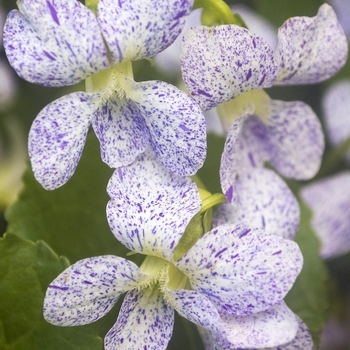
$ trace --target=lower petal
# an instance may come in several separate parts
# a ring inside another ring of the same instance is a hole
[[[34,174],[36,178],[42,185],[45,189],[50,190],[56,189],[66,183],[74,173],[82,153],[91,119],[97,104],[98,94],[92,94],[81,92],[76,92],[65,96],[51,103],[42,110],[34,121],[30,129],[28,145],[30,158]]]
[[[133,290],[128,293],[125,298],[119,313],[118,319],[112,328],[107,334],[105,338],[105,349],[108,350],[146,349],[151,350],[165,350],[172,335],[174,320],[174,311],[164,300],[157,286],[139,291]]]
[[[128,165],[134,161],[136,157],[146,149],[149,143],[149,137],[147,128],[141,115],[138,109],[133,102],[124,98],[120,99],[115,96],[107,101],[96,110],[92,124],[96,135],[100,141],[101,157],[104,162],[112,168]]]

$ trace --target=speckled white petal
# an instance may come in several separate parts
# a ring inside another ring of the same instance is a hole
[[[335,146],[339,146],[343,142],[350,137],[350,80],[343,80],[331,86],[325,93],[322,103],[325,120],[325,124],[330,141]],[[350,150],[347,154],[347,159],[350,160]]]
[[[192,96],[205,111],[221,103],[229,100],[246,91],[272,86],[275,80],[275,75],[277,68],[272,50],[264,40],[245,29],[234,25],[224,25],[210,28],[202,26],[190,29],[185,35],[183,41],[183,51],[181,59],[183,78],[186,85]]]
[[[129,292],[124,299],[117,321],[112,328],[107,334],[105,338],[105,350],[129,350],[133,349],[162,350],[166,349],[172,335],[174,320],[174,310],[164,300],[157,287],[154,289],[149,288],[139,291],[134,290]]]
[[[156,2],[152,0],[145,0],[141,1],[135,0],[122,1],[108,0],[100,0],[98,6],[98,20],[105,39],[109,47],[114,63],[119,63],[123,61],[137,60],[153,56],[171,45],[180,33],[190,12],[193,5],[193,0],[164,0]]]
[[[312,339],[310,332],[305,324],[300,318],[296,316],[298,324],[298,330],[295,338],[290,342],[284,345],[282,345],[272,348],[268,348],[262,350],[313,350],[314,348],[313,342]]]
[[[311,224],[315,232],[321,240],[321,254],[323,258],[332,258],[341,255],[350,251],[350,233],[349,229],[350,225],[350,172],[346,171],[314,183],[304,187],[301,192],[302,197],[309,206],[313,212]]]
[[[237,175],[243,175],[251,172],[254,168],[263,166],[264,162],[269,159],[269,149],[271,148],[266,125],[257,117],[253,115],[243,115],[232,124],[226,140],[221,160],[220,171],[221,187],[229,202],[235,202],[236,198],[234,188],[234,183]]]
[[[147,275],[143,274],[135,264],[127,260],[113,256],[101,256],[81,260],[69,267],[64,271],[49,285],[45,296],[43,313],[46,320],[54,325],[63,326],[75,326],[91,323],[102,317],[114,306],[120,295],[134,288],[140,282],[149,278]]]
[[[347,58],[348,46],[345,34],[339,23],[332,7],[327,4],[323,4],[319,10],[317,16],[311,18],[307,17],[293,17],[286,21],[278,31],[278,45],[276,51],[276,61],[279,68],[277,74],[277,78],[276,83],[289,85],[292,84],[308,84],[320,82],[327,79],[339,71],[341,67],[345,64]]]
[[[271,164],[275,167],[277,171],[286,177],[301,180],[306,180],[311,178],[316,175],[320,167],[325,146],[324,141],[324,137],[321,125],[317,116],[307,104],[298,101],[290,102],[271,100],[271,114],[268,127],[268,135],[271,147],[268,151]]]
[[[149,144],[149,134],[143,118],[138,109],[133,102],[125,98],[120,99],[115,96],[109,99],[96,110],[92,124],[96,135],[100,141],[101,155],[102,160],[111,167],[114,168],[127,165],[133,162],[139,154],[145,150]]]
[[[300,209],[297,201],[293,194],[285,183],[277,174],[270,170],[262,168],[254,168],[252,172],[241,177],[234,182],[228,192],[235,191],[235,203],[225,203],[214,213],[213,224],[214,227],[224,224],[236,224],[240,223],[264,230],[267,234],[275,234],[287,239],[293,239],[299,226]]]
[[[217,343],[225,348],[233,349],[242,348],[259,348],[276,346],[287,343],[294,339],[297,333],[298,327],[297,319],[293,312],[289,309],[283,301],[263,312],[247,316],[237,316],[226,314],[222,314],[222,318],[227,336],[226,340],[218,337],[215,339]]]
[[[254,229],[241,225],[222,225],[205,234],[193,247],[176,262],[176,266],[188,276],[193,289],[205,295],[216,305],[220,312],[236,315],[248,315],[266,310],[282,300],[293,284],[302,267],[303,259],[298,246],[292,241],[284,239],[275,235],[269,235],[258,229]]]
[[[223,324],[217,309],[216,308],[205,295],[191,290],[166,290],[167,295],[166,298],[172,307],[183,317],[196,324],[197,325],[205,328],[216,334],[220,334],[224,331]]]
[[[33,171],[36,178],[44,188],[50,190],[58,188],[67,182],[73,174],[80,159],[82,153],[91,119],[98,102],[99,94],[86,93],[82,92],[76,92],[58,99],[51,103],[42,110],[33,122],[29,133],[28,148]]]
[[[172,258],[173,252],[187,225],[191,218],[200,210],[201,202],[196,186],[190,179],[175,174],[163,166],[149,148],[145,153],[139,156],[130,166],[118,168],[114,173],[108,184],[107,190],[111,199],[107,206],[107,218],[112,231],[116,238],[130,250],[149,255],[163,257],[169,260]]]
[[[160,161],[173,172],[185,176],[194,175],[203,164],[206,156],[206,126],[204,116],[198,104],[184,92],[171,85],[161,81],[148,81],[150,82],[134,83],[129,96],[139,109],[149,130],[151,146]]]
[[[15,9],[8,14],[4,30],[4,45],[9,62],[21,77],[31,82],[49,86],[62,86],[74,84],[82,80],[101,69],[105,69],[109,66],[106,49],[95,17],[91,11],[78,1],[72,0],[18,0],[19,11]]]

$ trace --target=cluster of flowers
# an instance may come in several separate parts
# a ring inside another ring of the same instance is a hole
[[[311,337],[305,325],[282,301],[301,271],[303,260],[299,247],[292,241],[299,224],[299,206],[289,188],[274,171],[263,168],[267,161],[284,176],[295,179],[310,179],[318,171],[324,147],[324,137],[317,117],[308,105],[302,102],[272,101],[263,89],[274,85],[304,84],[320,82],[335,74],[345,63],[347,56],[347,40],[331,6],[323,4],[315,18],[299,17],[288,19],[278,31],[278,44],[275,51],[264,40],[247,29],[233,24],[211,27],[197,26],[184,34],[181,61],[183,78],[190,95],[162,81],[134,82],[131,61],[152,57],[172,44],[182,30],[193,6],[192,0],[128,1],[100,0],[89,8],[75,0],[18,0],[18,8],[8,15],[4,30],[4,45],[9,62],[21,77],[31,82],[53,87],[71,85],[86,79],[87,91],[70,93],[46,106],[33,122],[29,137],[29,153],[34,174],[44,188],[51,190],[63,185],[73,174],[82,153],[90,124],[100,142],[102,160],[115,170],[107,188],[110,200],[107,206],[107,218],[114,236],[131,251],[147,256],[140,267],[122,257],[104,256],[85,259],[72,265],[49,285],[44,302],[44,318],[51,323],[60,326],[75,326],[93,322],[105,315],[123,293],[127,293],[115,324],[105,337],[105,349],[166,349],[172,334],[174,310],[197,325],[206,348],[215,350],[247,348],[312,349]],[[206,126],[203,111],[217,107],[227,137],[220,168],[221,185],[226,201],[216,212],[209,230],[193,242],[188,224],[195,217],[200,217],[217,202],[190,179],[203,164],[206,154]]]

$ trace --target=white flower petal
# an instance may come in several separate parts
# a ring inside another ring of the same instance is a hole
[[[149,288],[139,291],[134,290],[129,292],[124,299],[117,321],[112,328],[107,334],[105,338],[105,350],[127,350],[134,349],[165,350],[172,335],[174,320],[174,314],[173,310],[164,300],[158,288],[156,287],[153,289]]]
[[[293,242],[274,235],[268,235],[259,229],[251,229],[242,225],[222,225],[205,234],[193,247],[176,262],[176,266],[188,276],[193,289],[207,296],[216,306],[220,312],[236,315],[249,315],[266,310],[282,300],[293,284],[302,267],[303,261],[301,253],[297,245]]]
[[[272,50],[263,39],[253,34],[244,28],[233,25],[224,25],[210,28],[203,26],[190,29],[184,36],[181,62],[184,82],[193,97],[205,111],[219,104],[229,100],[244,92],[254,89],[259,89],[272,86],[275,80],[275,75],[277,68]]]
[[[287,239],[293,239],[299,226],[299,221],[300,211],[298,203],[290,189],[280,177],[272,171],[264,168],[255,168],[252,172],[241,177],[235,181],[232,179],[233,184],[227,193],[232,193],[233,203],[225,203],[215,212],[213,222],[214,227],[224,224],[236,224],[240,223],[264,230],[267,234],[275,234]]]
[[[49,322],[55,325],[62,326],[73,326],[91,323],[102,317],[114,306],[120,295],[133,288],[140,282],[141,282],[149,277],[143,274],[135,264],[127,260],[113,256],[102,256],[80,260],[69,267],[58,276],[48,287],[44,302],[44,318]]]
[[[173,43],[181,31],[193,5],[193,0],[164,0],[156,2],[152,0],[144,0],[140,1],[136,0],[121,1],[109,0],[100,0],[98,6],[98,20],[103,33],[112,55],[113,62],[117,63],[151,57],[160,52]]]
[[[100,94],[95,94],[80,92],[75,92],[58,99],[48,105],[41,111],[32,124],[29,135],[28,148],[34,175],[44,188],[50,190],[58,188],[67,182],[73,174],[81,156],[85,142],[87,133],[94,111],[97,107],[97,102]]]
[[[117,169],[110,180],[107,189],[111,199],[107,206],[107,218],[112,231],[116,238],[130,250],[145,254],[157,256],[171,260],[175,248],[191,218],[200,210],[201,200],[195,184],[189,179],[175,174],[163,166],[157,159],[150,149],[137,158],[135,162],[128,166]]]
[[[19,11],[14,10],[9,13],[4,28],[4,45],[9,62],[21,77],[31,82],[49,86],[62,86],[74,84],[84,79],[94,73],[109,66],[106,49],[103,40],[96,18],[91,11],[78,1],[72,0],[18,0]]]
[[[180,175],[187,176],[194,175],[203,164],[206,156],[206,133],[205,120],[202,112],[199,106],[184,92],[171,85],[161,81],[148,81],[150,82],[134,83],[129,96],[138,107],[142,115],[149,130],[151,146],[153,150],[162,163],[172,171]]]
[[[133,102],[125,98],[120,99],[115,96],[109,99],[96,110],[92,123],[95,133],[99,140],[101,149],[101,159],[112,168],[128,165],[133,162],[140,153],[144,152],[149,144],[149,134],[143,118],[138,109]]]
[[[278,65],[277,79],[276,83],[281,84],[308,84],[320,82],[327,79],[340,70],[347,60],[348,44],[343,30],[339,23],[332,7],[327,4],[323,4],[320,8],[317,16],[311,18],[307,17],[293,17],[286,21],[279,30],[278,35],[278,44],[276,52],[276,61]]]

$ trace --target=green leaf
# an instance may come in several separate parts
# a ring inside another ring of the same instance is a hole
[[[125,256],[128,250],[116,240],[109,228],[106,217],[106,205],[109,199],[106,191],[106,187],[113,170],[107,167],[101,160],[98,143],[94,135],[90,133],[81,159],[74,175],[63,187],[53,191],[45,191],[35,179],[30,168],[26,171],[23,177],[24,187],[17,202],[12,205],[5,213],[8,224],[8,232],[14,233],[19,236],[33,241],[42,240],[48,243],[57,254],[66,256],[72,262],[88,257],[109,254]]]
[[[40,349],[61,350],[102,350],[102,339],[97,336],[96,326],[92,325],[77,327],[56,327],[46,322],[42,315],[43,301],[47,285],[69,265],[65,258],[59,258],[44,242],[33,243],[22,239],[12,234],[6,234],[0,241],[0,350],[36,350]]]
[[[295,239],[301,249],[304,259],[304,266],[292,289],[288,294],[285,300],[289,307],[305,322],[312,334],[315,345],[318,345],[320,338],[320,333],[326,322],[327,314],[327,310],[329,305],[326,284],[328,277],[327,267],[320,257],[320,243],[313,231],[310,225],[310,221],[312,213],[305,203],[299,201],[301,212],[301,220],[300,227]]]

